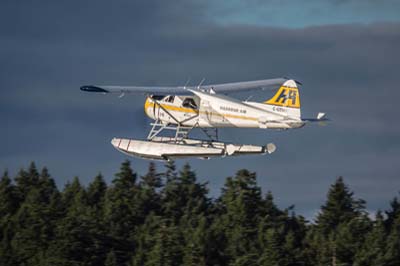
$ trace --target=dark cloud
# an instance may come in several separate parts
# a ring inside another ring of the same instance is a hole
[[[275,142],[279,149],[272,156],[225,159],[206,161],[190,161],[201,178],[210,182],[212,194],[217,196],[226,176],[231,175],[240,168],[248,168],[258,172],[259,181],[265,191],[272,190],[281,206],[296,204],[301,213],[313,213],[322,203],[329,185],[336,176],[343,175],[359,196],[368,200],[370,209],[385,208],[389,200],[400,188],[399,175],[400,144],[397,137],[400,133],[398,103],[400,92],[397,88],[399,67],[400,23],[384,23],[317,26],[298,29],[290,29],[258,26],[218,25],[209,20],[207,6],[187,1],[172,5],[165,1],[149,1],[145,2],[123,1],[116,7],[108,1],[70,1],[57,4],[53,1],[29,2],[3,1],[0,6],[0,116],[3,126],[1,132],[0,169],[9,168],[12,172],[34,160],[51,168],[60,186],[74,175],[80,175],[87,181],[99,171],[103,171],[109,180],[125,156],[116,152],[109,143],[113,136],[145,137],[149,121],[143,115],[143,97],[133,96],[118,97],[81,93],[78,87],[83,84],[182,85],[190,76],[193,85],[205,77],[207,82],[212,83],[291,76],[303,82],[301,97],[303,114],[309,117],[320,111],[326,111],[333,121],[326,127],[311,126],[300,130],[281,132],[235,129],[222,131],[224,139],[259,144]],[[133,159],[133,166],[140,171],[146,171],[147,161]],[[266,99],[269,95],[256,93],[255,98]]]

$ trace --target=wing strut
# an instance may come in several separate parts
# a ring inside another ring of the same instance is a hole
[[[193,128],[194,127],[188,127],[182,126],[178,124],[177,126],[172,126],[167,124],[163,124],[160,120],[156,120],[155,123],[151,123],[152,127],[148,135],[147,139],[151,141],[155,139],[162,131],[167,130],[175,131],[175,136],[173,139],[175,142],[180,141],[187,138],[189,133]]]
[[[176,142],[181,140],[187,138],[189,133],[193,128],[193,126],[189,127],[185,126],[182,124],[198,116],[199,115],[198,113],[195,115],[183,120],[184,121],[180,121],[175,117],[167,110],[156,100],[153,99],[154,103],[161,109],[173,119],[177,124],[177,126],[170,125],[162,123],[158,118],[155,122],[156,123],[151,123],[152,127],[148,135],[147,139],[150,140],[154,140],[155,137],[164,130],[170,130],[175,131],[175,136],[174,141]],[[152,111],[155,111],[155,107],[154,110]]]

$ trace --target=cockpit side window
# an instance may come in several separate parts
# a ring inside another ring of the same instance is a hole
[[[173,103],[174,101],[174,96],[172,95],[168,96],[163,100],[166,102]]]
[[[184,107],[193,109],[197,109],[198,107],[195,102],[194,99],[190,98],[187,98],[183,101],[182,106]]]

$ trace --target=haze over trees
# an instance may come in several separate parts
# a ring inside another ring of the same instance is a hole
[[[276,206],[272,193],[263,193],[256,181],[256,174],[244,169],[239,171],[232,177],[228,177],[219,197],[213,200],[209,197],[206,183],[199,183],[194,173],[188,164],[178,171],[173,162],[168,162],[164,169],[156,169],[155,164],[150,162],[147,174],[139,176],[126,160],[122,165],[111,184],[107,185],[101,174],[95,176],[90,184],[85,188],[76,177],[60,191],[46,168],[39,171],[33,162],[27,169],[21,169],[13,179],[5,172],[0,180],[0,265],[83,265],[103,266],[126,265],[280,265],[284,266],[305,265],[351,265],[364,266],[375,265],[400,266],[400,202],[395,197],[386,211],[378,211],[372,220],[366,212],[365,201],[357,199],[340,176],[329,189],[327,197],[313,223],[306,221],[304,217],[297,215],[292,207],[281,209]]]

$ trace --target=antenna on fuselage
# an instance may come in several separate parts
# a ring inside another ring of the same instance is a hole
[[[197,88],[199,91],[201,86],[205,80],[205,78],[203,78],[197,87]]]
[[[253,96],[254,95],[249,95],[251,96],[248,96],[246,100],[243,102],[248,102]]]
[[[186,90],[186,88],[189,83],[191,79],[190,77],[189,77],[186,82],[183,88]]]

